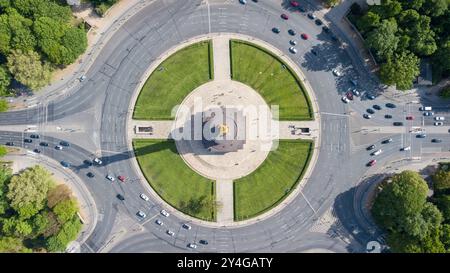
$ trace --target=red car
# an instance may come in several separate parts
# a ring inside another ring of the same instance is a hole
[[[372,160],[367,164],[370,166],[374,166],[376,164],[376,160]]]
[[[415,118],[412,116],[406,116],[406,120],[412,120]]]
[[[118,176],[118,178],[121,182],[125,182],[125,179],[127,179],[123,176]]]
[[[294,7],[299,7],[299,3],[296,1],[290,1],[291,6]]]
[[[346,93],[347,98],[351,100],[353,100],[353,95],[351,91],[350,91]]]
[[[305,40],[308,40],[309,36],[307,34],[303,33],[302,35],[301,33],[301,37]]]
[[[281,14],[281,18],[285,20],[288,20],[289,19],[288,15],[284,14]]]

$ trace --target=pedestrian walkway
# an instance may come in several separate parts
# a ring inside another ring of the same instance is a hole
[[[216,222],[220,225],[225,225],[233,223],[234,219],[234,210],[233,206],[234,202],[233,187],[233,180],[216,180],[216,195],[217,213]]]
[[[229,38],[224,36],[216,36],[212,39],[213,47],[214,73],[214,81],[231,80],[230,69],[231,66],[230,61]]]

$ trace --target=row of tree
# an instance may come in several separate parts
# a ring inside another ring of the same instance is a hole
[[[119,1],[117,0],[90,0],[90,2],[94,4],[94,8],[95,12],[101,16],[105,16],[104,15],[108,9],[116,3]]]
[[[391,181],[385,181],[382,186],[382,190],[378,193],[372,208],[372,215],[379,226],[387,232],[387,242],[393,252],[408,253],[443,253],[450,252],[450,196],[442,193],[450,189],[450,172],[441,170],[433,177],[435,193],[432,198],[428,198],[428,187],[425,181],[418,173],[411,171],[405,171],[394,176]]]
[[[365,40],[368,47],[373,52],[376,59],[381,65],[380,72],[380,78],[383,83],[396,86],[400,90],[411,89],[413,81],[419,74],[420,59],[429,57],[432,61],[432,66],[438,76],[447,76],[450,72],[450,13],[448,0],[382,0],[380,5],[370,6],[367,12],[363,13],[358,5],[354,4],[351,9],[351,17]]]
[[[81,229],[82,225],[77,214],[79,207],[77,201],[72,196],[70,189],[62,184],[56,185],[48,171],[39,165],[27,169],[16,175],[12,175],[10,169],[0,167],[0,252],[57,252],[64,251],[68,243],[76,239]]]
[[[49,83],[52,70],[57,67],[63,67],[72,63],[87,49],[87,37],[83,25],[75,26],[70,6],[62,5],[62,1],[50,0],[0,0],[0,97],[10,95],[11,91],[11,82],[15,80],[33,90],[38,90]]]

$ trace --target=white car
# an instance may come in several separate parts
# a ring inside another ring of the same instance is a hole
[[[333,75],[338,76],[338,77],[341,76],[341,72],[339,70],[335,69],[332,70]]]
[[[407,151],[411,149],[411,147],[409,146],[405,147],[404,148],[403,146],[402,151]]]
[[[435,122],[434,125],[437,126],[443,126],[443,122]]]
[[[83,82],[86,78],[85,74],[84,76],[83,74],[79,79],[80,82]]]
[[[146,195],[142,193],[140,194],[140,198],[146,201],[149,201],[149,197]]]
[[[146,217],[146,214],[144,212],[140,211],[138,211],[137,214],[139,217],[144,218]]]
[[[187,224],[183,224],[182,227],[188,230],[192,229],[191,228],[191,226]]]
[[[157,225],[162,226],[163,224],[164,223],[160,220],[158,218],[155,222]]]
[[[240,0],[238,1],[242,4],[246,4],[248,2],[245,0]]]
[[[342,96],[341,100],[346,103],[350,102],[349,101],[349,100],[346,96]]]
[[[189,243],[188,246],[189,248],[196,249],[197,247],[198,246],[194,243]]]
[[[289,44],[290,42],[290,44],[295,46],[296,44],[297,46],[297,41],[295,40],[290,40]]]
[[[102,162],[99,158],[95,158],[94,157],[93,162],[99,165],[103,164],[102,163]]]
[[[289,50],[291,53],[296,54],[297,53],[297,49],[293,47],[290,47]]]
[[[445,117],[440,116],[436,116],[435,119],[435,120],[440,121],[441,121],[445,120]]]
[[[371,154],[375,156],[381,154],[382,152],[382,150],[380,149],[376,151]]]
[[[170,215],[167,211],[163,210],[160,211],[160,212],[163,216],[167,217],[171,216]]]
[[[58,150],[62,150],[64,148],[62,146],[58,145],[54,147],[56,148],[54,149]]]
[[[113,176],[109,175],[107,175],[106,178],[111,181],[114,181],[115,179]]]
[[[360,96],[360,92],[355,89],[353,89],[352,92],[355,96]]]
[[[169,236],[173,237],[175,234],[173,231],[169,230],[166,231],[166,232]]]

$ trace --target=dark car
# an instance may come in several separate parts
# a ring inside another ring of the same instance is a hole
[[[60,162],[62,166],[66,168],[70,167],[70,163],[69,163],[65,161],[62,161]]]
[[[309,36],[307,34],[303,33],[302,32],[301,37],[302,39],[307,40],[309,39]]]
[[[396,105],[392,103],[388,103],[387,102],[386,107],[391,108],[396,108]]]
[[[375,165],[377,161],[376,160],[372,160],[368,162],[367,165],[368,166],[374,166]]]
[[[371,119],[373,117],[371,115],[367,114],[363,114],[363,117],[367,119]]]
[[[374,100],[376,98],[374,97],[376,96],[367,94],[367,98],[370,100]]]
[[[403,122],[393,122],[393,125],[396,126],[403,126]]]
[[[281,14],[281,18],[285,20],[288,20],[289,19],[288,15],[284,14]]]
[[[295,30],[291,29],[290,30],[289,28],[288,33],[293,36],[297,34],[296,33]]]
[[[24,142],[27,143],[32,143],[32,139],[24,139]]]
[[[273,29],[272,27],[272,32],[277,33],[277,34],[280,33],[280,29],[275,27]]]
[[[200,240],[199,243],[204,245],[208,245],[208,241],[206,240]]]
[[[422,134],[424,133],[416,135],[416,138],[426,138],[426,134]]]
[[[440,139],[432,139],[431,142],[436,143],[440,143],[443,141]]]
[[[376,112],[372,109],[370,108],[366,110],[369,114],[373,114]]]
[[[116,197],[120,200],[122,201],[125,200],[124,196],[120,195],[122,194],[117,194]]]
[[[68,147],[71,145],[66,141],[61,141],[60,144],[62,146]]]
[[[46,142],[40,142],[40,146],[47,147],[50,145]]]
[[[307,17],[308,15],[308,18],[312,19],[315,19],[317,17],[312,13],[308,13]]]
[[[392,117],[392,115],[386,114],[384,117],[387,119],[391,119]]]
[[[41,151],[40,150],[36,148],[36,149],[33,150],[33,152],[37,153],[41,153]]]
[[[90,178],[96,177],[95,176],[92,172],[88,172],[86,175]]]
[[[14,146],[14,142],[6,142],[6,146]]]
[[[377,105],[373,105],[373,108],[377,110],[381,110],[382,109],[381,106]]]
[[[375,149],[376,147],[376,145],[370,145],[370,146],[366,148],[366,149],[370,151],[371,150]]]
[[[87,159],[83,161],[84,164],[88,166],[93,166],[93,162],[89,160],[88,161]]]
[[[320,25],[319,26],[323,24],[323,23],[320,19],[316,19],[315,21],[316,25]]]
[[[41,138],[40,137],[40,136],[36,134],[32,134],[31,133],[30,138],[37,139]]]
[[[338,42],[340,40],[333,34],[331,34],[330,38],[331,36],[331,38],[334,42]]]
[[[325,26],[323,26],[322,29],[324,32],[329,33],[330,31],[329,27]]]
[[[391,138],[387,139],[386,139],[381,142],[381,143],[386,144],[393,142],[393,139]]]

